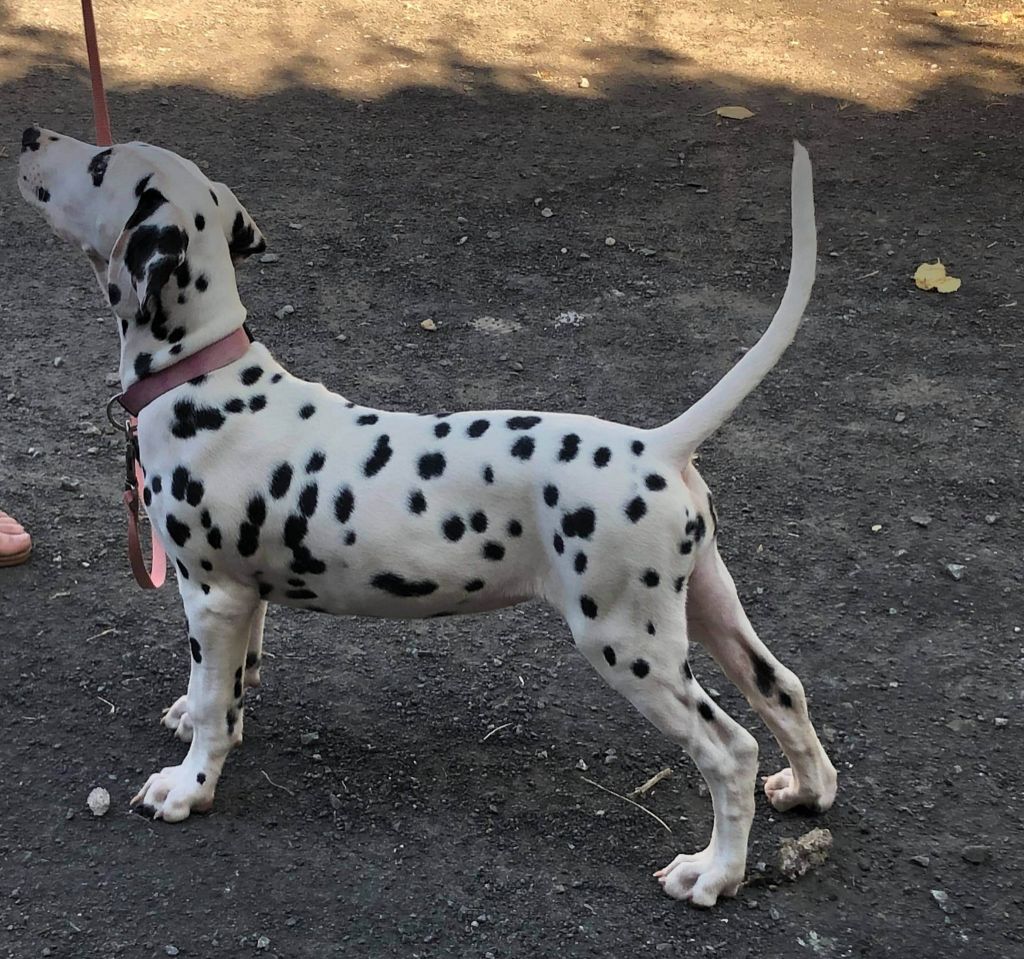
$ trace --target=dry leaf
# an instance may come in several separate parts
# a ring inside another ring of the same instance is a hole
[[[915,284],[921,290],[936,290],[941,293],[952,293],[961,287],[961,279],[947,275],[945,267],[938,258],[934,263],[923,263],[919,266],[914,275]]]
[[[719,116],[731,119],[742,120],[751,118],[756,115],[752,111],[742,106],[724,106],[716,109],[715,113]]]

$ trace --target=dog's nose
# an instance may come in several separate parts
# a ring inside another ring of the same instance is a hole
[[[26,129],[22,134],[21,147],[21,152],[25,152],[29,150],[39,150],[40,128],[32,126]]]

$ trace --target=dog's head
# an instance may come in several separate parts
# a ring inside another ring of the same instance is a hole
[[[233,265],[265,248],[264,237],[227,185],[210,181],[194,163],[164,149],[137,142],[102,148],[33,126],[23,133],[18,183],[23,197],[41,212],[55,232],[81,249],[88,257],[102,289],[121,324],[123,386],[171,363],[187,347],[192,353],[232,331],[245,320],[245,310],[238,297]]]

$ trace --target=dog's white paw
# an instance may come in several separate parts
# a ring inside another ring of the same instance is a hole
[[[734,865],[717,861],[710,846],[699,853],[690,855],[680,854],[667,866],[654,873],[667,894],[676,899],[690,901],[693,905],[707,908],[715,905],[720,896],[734,897],[744,879],[744,864]]]
[[[193,733],[193,726],[188,710],[187,696],[182,696],[164,712],[161,721],[164,726],[175,732],[178,738],[187,743],[191,742]]]
[[[203,772],[197,772],[193,765],[183,765],[167,767],[151,775],[142,788],[131,801],[131,806],[148,818],[174,822],[184,820],[193,812],[206,812],[211,808],[214,797],[214,777],[209,777]]]
[[[778,811],[782,812],[798,807],[805,807],[813,811],[822,812],[830,808],[834,802],[837,790],[837,774],[830,764],[822,772],[821,783],[799,782],[790,766],[769,777],[764,777],[764,792],[774,808]]]

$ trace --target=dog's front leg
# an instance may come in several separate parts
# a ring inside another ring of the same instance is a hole
[[[245,660],[244,681],[243,685],[245,689],[256,688],[261,685],[260,672],[265,617],[268,605],[266,601],[260,601],[252,615],[248,630],[248,642]],[[191,742],[193,730],[187,695],[182,695],[162,713],[161,721],[163,725],[175,732],[176,736],[184,742]],[[195,636],[189,635],[191,665],[193,674],[201,656],[201,645]]]
[[[187,700],[188,714],[192,729],[190,749],[181,765],[168,767],[152,775],[132,801],[144,814],[169,821],[181,821],[193,811],[206,811],[211,807],[218,778],[230,748],[242,741],[243,677],[251,624],[259,602],[254,592],[241,588],[213,588],[208,595],[184,581],[179,585],[185,606],[193,655]]]

